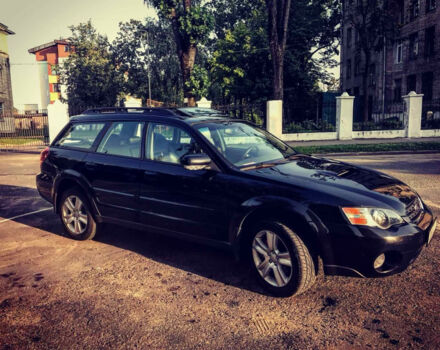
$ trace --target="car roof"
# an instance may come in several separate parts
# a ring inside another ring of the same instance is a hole
[[[71,122],[109,121],[118,120],[131,120],[135,121],[143,119],[148,120],[180,120],[190,125],[191,125],[203,122],[224,121],[231,121],[231,118],[222,115],[217,111],[220,114],[214,114],[212,109],[206,109],[207,112],[205,116],[203,112],[204,109],[195,107],[175,108],[146,108],[116,107],[105,107],[101,108],[97,108],[89,109],[78,115],[70,117]],[[192,113],[194,109],[195,113]]]

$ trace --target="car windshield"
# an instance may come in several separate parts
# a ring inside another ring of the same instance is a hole
[[[234,165],[242,168],[286,159],[296,153],[293,149],[262,129],[243,122],[227,121],[223,122],[214,122],[197,124],[195,127],[218,151],[222,153],[225,158]]]

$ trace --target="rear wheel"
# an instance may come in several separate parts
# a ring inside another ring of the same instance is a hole
[[[250,262],[253,270],[257,278],[264,288],[274,295],[285,297],[300,294],[309,288],[315,282],[315,266],[311,255],[307,247],[298,235],[286,226],[278,222],[271,223],[263,223],[254,229],[248,249],[250,253]]]
[[[77,188],[73,188],[63,192],[60,202],[60,216],[65,232],[72,238],[78,240],[85,240],[92,239],[95,235],[97,231],[97,224],[91,213],[87,200],[81,191]]]

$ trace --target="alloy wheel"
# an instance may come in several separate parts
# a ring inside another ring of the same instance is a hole
[[[268,230],[264,230],[257,233],[252,244],[252,251],[253,261],[258,272],[263,279],[272,286],[279,287],[283,287],[287,285],[291,279],[293,273],[291,256],[286,244],[280,236],[273,232]]]
[[[84,233],[87,227],[88,221],[88,216],[84,204],[79,197],[75,195],[71,195],[65,199],[62,208],[62,215],[63,221],[65,225],[69,230],[72,234],[77,235]]]

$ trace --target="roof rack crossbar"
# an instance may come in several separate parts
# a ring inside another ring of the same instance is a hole
[[[146,114],[153,113],[160,115],[175,115],[175,113],[168,109],[163,108],[145,107],[99,107],[97,108],[91,108],[86,110],[81,114],[101,114],[124,113],[142,113]]]

